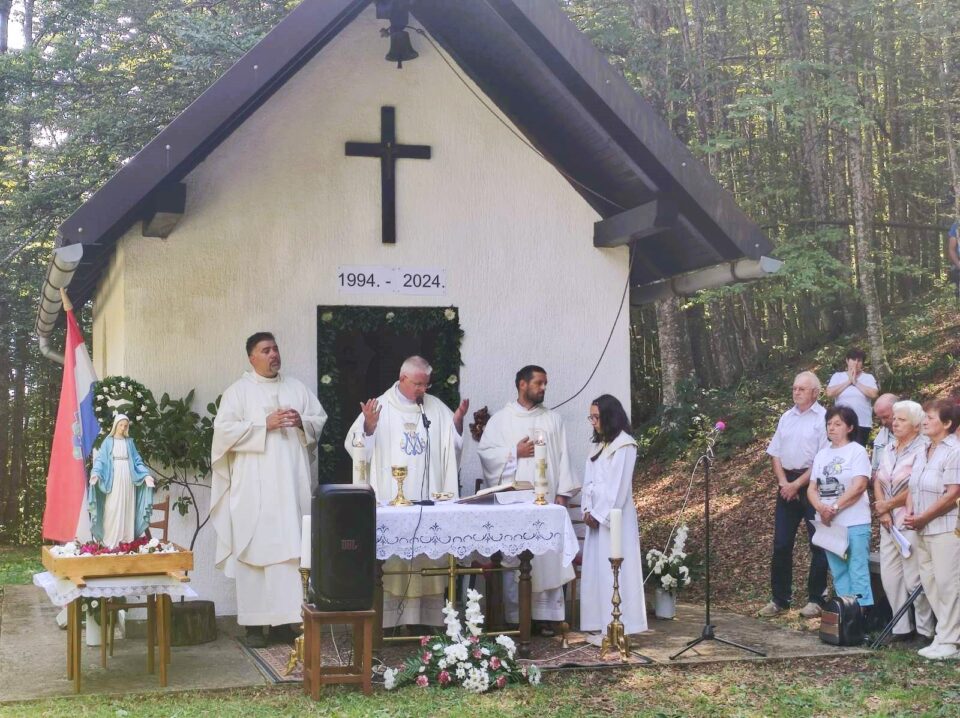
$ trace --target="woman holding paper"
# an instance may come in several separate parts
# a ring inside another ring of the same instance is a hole
[[[870,460],[863,446],[855,441],[858,424],[857,414],[848,406],[835,406],[827,410],[825,417],[827,437],[831,445],[818,452],[814,459],[808,491],[808,499],[817,513],[815,526],[818,522],[827,528],[817,530],[841,535],[846,531],[847,547],[845,555],[839,555],[824,544],[836,595],[856,596],[861,607],[872,607],[874,602],[871,589],[869,567],[869,545],[871,532],[869,499],[866,491],[871,470]],[[815,532],[814,543],[819,542]]]
[[[611,620],[613,583],[613,574],[609,558],[622,558],[619,580],[621,618],[627,635],[647,630],[637,514],[632,491],[632,482],[637,453],[637,444],[629,432],[629,421],[620,402],[614,396],[602,395],[591,403],[588,419],[593,427],[593,445],[586,462],[582,495],[583,518],[587,528],[582,557],[581,608],[581,631],[602,631]]]
[[[930,645],[918,651],[919,655],[934,660],[960,659],[960,541],[954,533],[958,514],[956,502],[960,496],[960,442],[954,434],[960,413],[952,402],[940,399],[924,406],[923,432],[930,441],[929,447],[913,465],[906,505],[905,527],[917,532],[916,550],[921,582],[937,621],[934,639]]]
[[[917,539],[916,532],[904,527],[910,478],[915,461],[924,454],[929,443],[926,437],[919,433],[924,414],[921,405],[913,401],[898,401],[893,406],[892,431],[893,439],[881,453],[873,487],[875,500],[874,509],[880,523],[880,564],[882,585],[894,612],[906,603],[910,595],[920,584],[919,565],[915,551]],[[934,631],[934,618],[927,598],[921,594],[914,603],[916,630],[921,637],[931,639]],[[904,640],[910,637],[914,630],[909,610],[893,628],[893,640]]]

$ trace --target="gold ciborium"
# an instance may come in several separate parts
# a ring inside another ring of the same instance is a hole
[[[547,487],[546,468],[546,459],[539,459],[537,462],[537,475],[535,481],[536,498],[533,504],[541,506],[547,505],[546,494]]]
[[[405,497],[403,491],[403,484],[408,474],[408,470],[407,466],[399,466],[393,465],[391,469],[392,476],[397,483],[397,493],[395,497],[389,504],[391,506],[409,506],[413,503]]]

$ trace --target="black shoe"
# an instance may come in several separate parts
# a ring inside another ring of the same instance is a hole
[[[252,648],[265,648],[267,644],[267,641],[263,631],[264,626],[246,626],[245,637],[246,645]]]
[[[278,643],[293,644],[296,639],[300,634],[299,630],[295,630],[293,625],[289,624],[282,624],[277,626],[271,626],[269,630],[269,642],[274,644]]]

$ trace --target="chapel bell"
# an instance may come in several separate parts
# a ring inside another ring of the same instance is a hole
[[[390,19],[389,29],[382,30],[380,35],[389,35],[390,47],[385,59],[390,62],[396,62],[398,69],[402,68],[402,63],[417,58],[418,54],[413,48],[409,34],[406,28],[409,22],[409,0],[376,0],[376,15],[378,19]]]

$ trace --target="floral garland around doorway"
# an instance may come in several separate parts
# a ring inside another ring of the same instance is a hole
[[[453,409],[459,404],[459,379],[463,333],[460,326],[458,309],[454,307],[384,307],[320,306],[318,310],[318,396],[328,416],[318,451],[319,476],[323,479],[332,477],[337,460],[337,452],[342,451],[344,437],[355,416],[341,416],[337,391],[340,378],[335,350],[337,336],[342,331],[371,332],[387,325],[399,334],[417,334],[434,330],[437,334],[434,354],[429,359],[433,367],[431,393]]]

